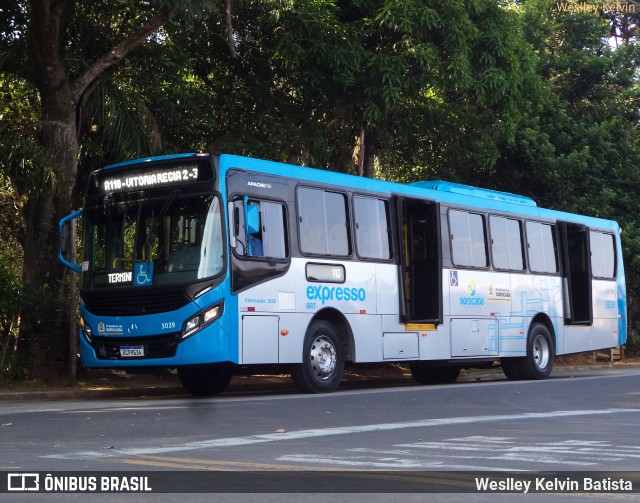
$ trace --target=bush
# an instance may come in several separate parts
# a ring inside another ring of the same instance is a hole
[[[640,353],[640,327],[635,325],[629,329],[628,334],[626,346],[626,351],[629,353]]]

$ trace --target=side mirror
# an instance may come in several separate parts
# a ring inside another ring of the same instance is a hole
[[[70,222],[79,218],[83,215],[82,209],[68,215],[60,220],[59,225],[60,242],[59,259],[63,264],[71,269],[75,272],[80,273],[82,270],[80,266],[67,260],[64,256],[68,254],[72,237],[70,230]],[[69,257],[73,259],[75,257]]]

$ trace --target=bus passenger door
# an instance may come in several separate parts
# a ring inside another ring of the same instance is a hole
[[[442,286],[439,205],[432,201],[427,200],[398,197],[397,202],[400,251],[400,277],[401,291],[400,310],[402,322],[420,322],[442,324]]]
[[[585,225],[565,222],[559,222],[562,261],[563,265],[563,279],[564,313],[565,323],[569,325],[591,325],[593,321],[592,292],[592,279],[589,240],[589,230]]]

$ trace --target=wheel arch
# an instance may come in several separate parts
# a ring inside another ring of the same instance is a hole
[[[532,319],[529,326],[529,332],[535,324],[541,324],[545,326],[551,335],[551,339],[553,344],[552,353],[557,356],[557,336],[556,331],[552,322],[549,316],[545,313],[537,313]]]
[[[355,361],[355,341],[351,327],[345,316],[338,310],[329,307],[318,311],[311,320],[310,324],[317,320],[325,321],[333,325],[337,331],[343,343],[345,361],[350,362]]]

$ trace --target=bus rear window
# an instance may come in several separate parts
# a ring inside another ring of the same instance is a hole
[[[613,235],[590,230],[591,265],[593,277],[610,279],[615,277],[615,247]]]

